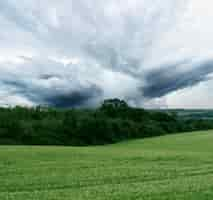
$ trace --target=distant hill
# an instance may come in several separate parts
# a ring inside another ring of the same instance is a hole
[[[213,109],[161,109],[156,111],[160,111],[168,113],[174,112],[180,117],[183,119],[195,119],[199,120],[201,119],[205,120],[206,119],[213,120]]]

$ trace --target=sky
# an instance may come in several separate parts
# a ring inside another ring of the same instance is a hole
[[[213,108],[213,46],[213,28],[212,24],[213,16],[213,2],[209,0],[124,0],[95,0],[24,0],[20,2],[16,0],[0,0],[0,106],[10,106],[21,105],[25,106],[46,105],[58,107],[92,107],[97,106],[106,98],[117,98],[124,99],[132,106],[151,108]]]

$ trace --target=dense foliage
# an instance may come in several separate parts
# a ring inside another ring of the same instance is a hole
[[[173,112],[150,111],[138,108],[130,108],[125,102],[118,99],[105,100],[101,107],[97,109],[68,109],[66,110],[41,107],[31,108],[16,107],[14,108],[0,108],[0,144],[15,144],[38,145],[92,145],[114,143],[123,140],[128,139],[150,137],[181,132],[200,130],[213,129],[213,121],[209,120],[194,120],[196,119],[183,120],[180,118]]]

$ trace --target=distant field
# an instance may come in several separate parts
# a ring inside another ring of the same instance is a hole
[[[0,200],[87,200],[127,200],[142,199],[149,200],[153,199],[160,200],[172,200],[176,199],[195,200],[213,199],[213,131],[199,132],[166,136],[151,139],[137,140],[112,145],[95,147],[50,147],[0,146]]]
[[[160,111],[172,112],[176,112],[179,117],[181,117],[181,119],[198,119],[209,120],[213,120],[213,110],[209,109],[164,109],[166,110],[162,110]]]

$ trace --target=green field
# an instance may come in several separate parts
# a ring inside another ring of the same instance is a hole
[[[149,139],[130,141],[112,145],[95,147],[64,147],[0,146],[0,200],[70,200],[97,200],[102,199],[111,200],[158,199],[156,200],[177,199],[194,200],[213,199],[213,131],[201,132],[172,135]]]

